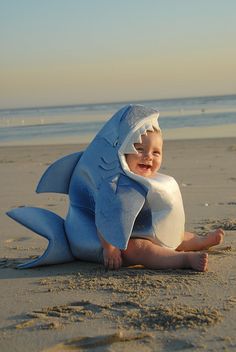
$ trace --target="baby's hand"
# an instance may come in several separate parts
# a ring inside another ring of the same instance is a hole
[[[122,260],[121,253],[120,249],[111,245],[107,246],[109,247],[103,249],[103,253],[104,265],[107,270],[109,269],[113,269],[117,270],[121,267],[122,263]]]

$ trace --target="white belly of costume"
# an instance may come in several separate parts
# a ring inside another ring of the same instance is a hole
[[[148,189],[147,200],[148,205],[151,211],[152,221],[152,230],[150,234],[150,227],[146,233],[144,228],[141,232],[141,237],[146,237],[159,245],[175,249],[179,246],[183,239],[184,232],[185,218],[183,203],[179,187],[174,178],[170,176],[162,174],[157,174],[155,178],[145,178],[126,170],[126,174],[133,179],[144,185]]]
[[[158,174],[156,178],[151,180],[151,188],[148,193],[147,198],[151,208],[152,218],[152,222],[155,238],[156,241],[160,244],[171,248],[175,248],[179,246],[183,239],[184,231],[185,217],[182,198],[178,185],[174,178],[163,174]]]

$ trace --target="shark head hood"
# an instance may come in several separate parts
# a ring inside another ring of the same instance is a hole
[[[161,131],[158,121],[159,115],[159,111],[152,108],[148,108],[142,105],[129,104],[121,109],[108,121],[94,139],[89,147],[92,151],[93,155],[97,154],[98,160],[100,157],[102,161],[100,164],[100,168],[106,162],[115,165],[114,172],[118,174],[121,170],[125,172],[128,168],[126,161],[125,154],[138,154],[134,146],[135,143],[141,143],[142,141],[141,137],[149,131]],[[92,146],[96,144],[96,149]]]
[[[158,122],[159,112],[152,108],[148,108],[141,105],[135,105],[131,104],[124,107],[117,112],[104,126],[95,138],[105,138],[109,144],[114,146],[118,146],[120,153],[137,153],[132,143],[140,142],[141,138],[141,135],[146,134],[147,131],[161,130]]]

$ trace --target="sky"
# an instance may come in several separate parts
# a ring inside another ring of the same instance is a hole
[[[21,107],[80,104],[89,103],[121,101],[131,102],[141,100],[194,96],[236,94],[236,18],[236,0],[80,0],[0,0],[0,109]]]

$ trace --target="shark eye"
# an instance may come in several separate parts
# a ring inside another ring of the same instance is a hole
[[[118,139],[114,141],[113,146],[114,147],[116,147],[119,143]]]

